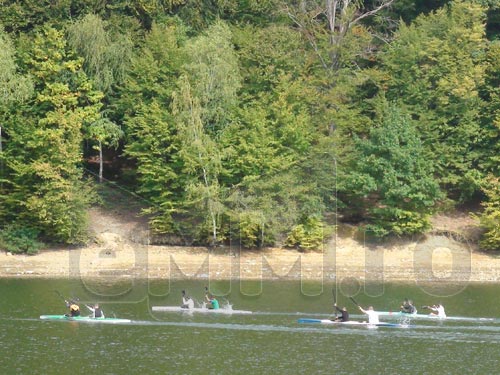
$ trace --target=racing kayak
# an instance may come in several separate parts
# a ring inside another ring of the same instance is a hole
[[[130,319],[110,318],[94,318],[86,316],[71,317],[64,315],[41,315],[40,318],[42,320],[47,320],[70,321],[86,322],[97,323],[130,323],[131,321]]]
[[[415,314],[405,313],[398,311],[377,311],[379,316],[384,316],[398,318],[407,318],[414,319],[412,318],[422,319],[445,320],[468,321],[477,322],[477,321],[481,322],[486,321],[494,321],[496,318],[482,318],[470,317],[452,316],[440,317],[436,315],[426,314]]]
[[[213,309],[203,308],[205,307],[197,308],[193,308],[191,309],[187,308],[183,308],[179,306],[153,306],[151,311],[164,312],[181,312],[192,313],[194,312],[199,313],[232,314],[252,314],[252,311],[242,310],[235,310],[228,308]]]
[[[298,323],[317,324],[339,325],[342,326],[344,325],[349,326],[356,326],[379,327],[383,327],[404,328],[408,328],[412,326],[404,324],[381,322],[375,324],[371,324],[367,322],[351,321],[342,322],[338,321],[333,321],[329,319],[320,319],[302,318],[298,319]]]
[[[407,313],[399,311],[377,311],[378,316],[389,316],[401,318],[407,317],[410,318],[422,318],[441,319],[447,319],[444,317],[439,317],[436,315],[425,314],[411,313]]]

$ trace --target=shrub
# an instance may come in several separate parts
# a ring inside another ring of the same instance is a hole
[[[488,199],[482,203],[484,210],[480,217],[480,224],[484,231],[480,244],[481,248],[487,250],[500,250],[500,178],[490,177],[487,184],[482,188]]]
[[[323,222],[319,219],[315,217],[308,217],[301,223],[293,227],[286,240],[286,246],[293,247],[303,250],[312,250],[321,248],[325,235]]]
[[[14,225],[10,225],[2,229],[0,233],[0,246],[1,246],[12,253],[17,254],[27,253],[29,255],[34,255],[41,249],[44,244],[38,240],[39,231],[37,229],[28,227],[19,227]]]

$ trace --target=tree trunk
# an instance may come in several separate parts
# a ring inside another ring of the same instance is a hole
[[[212,223],[212,246],[215,246],[217,243],[217,220],[215,211],[211,205],[211,201],[212,197],[210,195],[208,198],[207,207],[209,211]],[[205,167],[202,167],[204,183],[206,188],[207,188],[208,193],[210,191],[210,187],[208,179],[208,173]],[[198,152],[198,156],[201,162],[202,159],[203,160],[200,152]]]
[[[102,144],[100,140],[99,143],[99,182],[102,183],[103,179],[103,161]]]
[[[211,211],[212,223],[213,235],[212,242],[213,240],[213,245],[214,247],[217,243],[217,223],[215,214],[212,212]]]
[[[319,5],[314,10],[308,10],[306,4],[306,0],[302,0],[296,6],[295,11],[292,6],[288,6],[288,2],[284,1],[286,11],[288,15],[292,20],[303,32],[316,53],[325,69],[335,71],[340,68],[340,59],[339,50],[342,45],[349,30],[362,19],[373,16],[392,4],[395,0],[382,0],[375,4],[373,9],[369,10],[356,1],[350,0],[324,0],[323,6]],[[331,48],[329,54],[329,62],[323,54],[318,44],[318,35],[323,35],[323,31],[318,34],[316,27],[318,21],[324,19],[326,22],[325,27],[328,35]]]

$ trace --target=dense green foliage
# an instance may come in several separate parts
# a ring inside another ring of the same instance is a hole
[[[439,182],[454,196],[463,200],[469,198],[473,192],[470,188],[471,181],[489,155],[485,143],[489,142],[488,135],[489,129],[481,120],[484,110],[488,110],[488,106],[479,95],[486,78],[486,59],[488,43],[485,38],[484,21],[484,9],[474,3],[457,1],[451,7],[441,9],[431,15],[417,18],[410,27],[401,26],[391,47],[382,57],[384,69],[387,76],[387,98],[392,99],[400,98],[417,122],[417,126],[422,135],[423,142],[428,146],[429,155],[434,161]],[[471,186],[477,190],[480,186]]]
[[[44,246],[38,239],[39,233],[37,229],[26,226],[18,227],[11,225],[7,225],[0,233],[0,248],[4,249],[14,254],[26,253],[30,255],[36,254]]]
[[[356,158],[345,181],[345,190],[351,192],[353,202],[358,202],[362,215],[371,219],[371,223],[366,228],[368,232],[378,236],[384,236],[391,233],[400,235],[421,233],[430,227],[428,217],[442,196],[437,182],[433,176],[433,162],[425,157],[424,148],[421,141],[416,132],[416,127],[408,116],[402,114],[396,105],[391,105],[382,115],[381,124],[372,128],[366,139],[357,139],[354,148]]]
[[[39,239],[75,244],[86,240],[86,210],[93,201],[93,186],[84,176],[98,159],[100,180],[112,177],[118,183],[126,183],[148,204],[144,211],[154,232],[200,244],[238,243],[245,247],[284,245],[305,249],[319,248],[337,217],[362,223],[364,229],[377,236],[422,234],[430,228],[429,217],[441,207],[483,199],[485,209],[480,221],[485,229],[483,248],[498,248],[498,178],[500,174],[500,47],[496,30],[500,12],[499,1],[445,0],[436,2],[405,0],[357,1],[307,0],[295,1],[261,0],[115,0],[106,2],[64,0],[52,2],[4,1],[0,21],[0,120],[0,227],[6,233],[26,229],[29,241]]]
[[[500,179],[490,176],[483,189],[488,199],[483,203],[484,207],[484,212],[480,219],[482,225],[485,230],[481,244],[482,248],[489,250],[500,250]]]

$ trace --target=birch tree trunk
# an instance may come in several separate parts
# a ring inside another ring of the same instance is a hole
[[[99,141],[99,178],[99,182],[102,183],[103,179],[103,156],[102,147],[102,143],[103,142]]]

